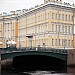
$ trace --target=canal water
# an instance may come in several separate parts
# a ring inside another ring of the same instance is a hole
[[[1,75],[75,75],[75,67],[68,67],[64,65],[66,64],[62,61],[58,60],[59,62],[56,63],[57,59],[52,60],[54,59],[50,57],[39,56],[39,59],[38,56],[31,56],[33,57],[29,56],[29,57],[24,56],[26,57],[23,56],[21,57],[16,57],[13,59],[13,63],[12,61],[11,63],[12,60],[9,61],[11,62],[7,62],[5,60],[6,64],[1,66]],[[36,59],[34,58],[36,57]],[[41,62],[40,60],[41,58]],[[60,64],[61,63],[63,64]]]
[[[62,70],[58,70],[58,66],[56,71],[52,70],[42,70],[30,71],[24,72],[26,71],[21,72],[23,71],[19,72],[21,71],[15,71],[14,68],[7,70],[3,70],[1,71],[1,75],[75,75],[75,67],[67,67],[65,70],[65,68],[61,71]]]

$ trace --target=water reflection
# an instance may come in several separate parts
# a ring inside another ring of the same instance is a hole
[[[28,72],[24,72],[20,73],[23,74],[34,75],[75,75],[75,68],[69,67],[67,67],[67,73],[63,72],[65,73],[60,73],[60,70],[59,72],[55,71],[37,71]]]
[[[24,72],[16,72],[11,70],[7,71],[3,71],[2,70],[1,75],[75,75],[75,68],[71,67],[67,67],[67,73],[63,72],[65,73],[60,72],[59,70],[59,72],[55,71],[42,71],[40,70],[36,71]]]
[[[39,70],[35,71],[23,72],[17,71],[19,72],[17,72],[13,70],[3,70],[1,71],[1,75],[75,75],[75,67],[67,67],[67,71],[62,72],[64,71],[60,72],[62,71],[53,71],[49,70],[51,71],[46,71],[44,70],[45,71]]]
[[[64,75],[66,73],[57,73],[54,71],[35,71],[31,72],[24,72],[20,74],[24,74],[35,75]]]

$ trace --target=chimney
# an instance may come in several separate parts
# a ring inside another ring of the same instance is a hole
[[[11,11],[9,12],[13,15],[15,15],[15,11]]]
[[[16,10],[16,14],[21,14],[21,10]]]

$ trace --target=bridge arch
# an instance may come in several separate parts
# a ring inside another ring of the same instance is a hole
[[[26,52],[26,54],[22,54],[23,55],[17,56],[13,58],[13,65],[15,69],[19,69],[19,66],[22,69],[22,71],[24,70],[24,71],[29,71],[30,70],[31,71],[32,70],[33,71],[33,70],[49,70],[52,69],[52,70],[55,70],[57,66],[58,67],[58,69],[61,69],[62,70],[64,66],[66,65],[66,61],[64,59],[62,59],[60,55],[62,55],[61,54],[57,56],[57,54],[55,54],[55,57],[54,54],[50,53],[49,54],[46,52],[45,53],[44,52],[42,53],[42,52],[35,52],[35,51],[34,52],[31,52],[29,51],[29,52]],[[54,66],[54,69],[53,66]],[[56,57],[57,56],[57,57]],[[59,57],[60,57],[60,58]],[[22,64],[21,63],[22,63]]]
[[[50,70],[51,67],[52,69],[54,65],[54,69],[57,67],[59,67],[59,71],[61,69],[62,71],[64,65],[65,66],[67,63],[67,55],[65,54],[51,52],[41,51],[25,51],[23,52],[15,52],[9,53],[1,54],[1,60],[13,59],[13,66],[15,69],[16,70],[21,70],[22,68],[22,72],[24,69],[24,71],[28,71],[31,70],[29,71],[34,70]]]
[[[39,55],[52,57],[57,58],[64,61],[67,61],[67,55],[66,54],[62,54],[58,53],[48,52],[36,51],[27,51],[23,52],[15,52],[9,53],[1,54],[1,58],[2,60],[12,58],[19,56],[28,55]]]

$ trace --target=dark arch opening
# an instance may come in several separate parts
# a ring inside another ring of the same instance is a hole
[[[60,71],[64,70],[65,71],[64,67],[65,69],[66,62],[60,59],[48,56],[40,55],[21,55],[23,56],[18,56],[13,58],[13,66],[15,70],[22,71],[29,71],[42,70],[50,70],[59,71],[60,69]]]

